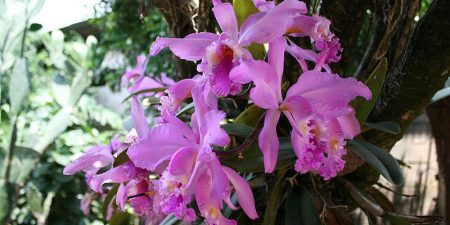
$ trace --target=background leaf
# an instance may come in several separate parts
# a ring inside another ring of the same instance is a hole
[[[367,127],[381,131],[387,133],[394,134],[398,134],[401,132],[401,128],[398,123],[397,123],[393,121],[385,121],[381,122],[375,123],[367,122],[363,123],[368,126]]]
[[[313,199],[311,195],[307,189],[303,186],[300,186],[292,190],[292,191],[288,196],[286,200],[285,207],[286,213],[285,217],[285,221],[286,225],[322,225],[320,220],[317,212],[314,205]]]
[[[225,124],[221,126],[229,135],[232,135],[245,138],[249,136],[253,129],[253,127],[243,124],[239,124],[233,123],[231,124]]]
[[[16,61],[14,66],[13,71],[10,78],[9,89],[9,95],[11,111],[12,115],[17,115],[20,113],[22,105],[24,101],[28,95],[30,91],[30,84],[29,75],[26,58],[21,58]]]
[[[359,97],[352,102],[352,106],[353,106],[356,112],[356,116],[359,122],[362,123],[366,120],[373,108],[379,95],[384,83],[385,77],[386,76],[388,63],[386,58],[383,58],[366,81],[365,84],[368,86],[372,93],[372,100],[367,101],[361,97]]]
[[[264,168],[263,157],[257,143],[254,143],[251,147],[244,152],[241,156],[225,159],[222,162],[223,164],[232,168],[240,172],[264,172]],[[291,166],[295,163],[296,157],[294,152],[289,138],[280,138],[280,146],[278,158],[277,163],[275,169],[286,168]]]
[[[356,154],[362,159],[368,163],[380,173],[384,177],[390,182],[395,185],[402,185],[404,181],[402,172],[398,163],[396,159],[385,150],[379,147],[359,139],[355,139],[347,141],[347,146]]]

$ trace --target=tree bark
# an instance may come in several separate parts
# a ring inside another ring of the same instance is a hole
[[[450,155],[450,97],[441,100],[428,106],[427,111],[432,130],[433,135],[435,140],[439,170],[439,182],[443,187],[443,193],[439,192],[438,205],[439,203],[439,211],[441,216],[444,216],[444,224],[450,224]]]
[[[169,32],[172,37],[184,37],[189,34],[204,31],[214,31],[215,24],[211,17],[211,9],[212,5],[210,0],[201,0],[197,1],[191,0],[152,0],[151,4],[160,10],[169,27]],[[192,77],[197,74],[195,63],[179,59],[175,56],[173,56],[179,79]]]

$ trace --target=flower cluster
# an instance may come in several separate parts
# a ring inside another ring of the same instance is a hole
[[[165,77],[160,82],[144,76],[146,57],[140,56],[136,67],[123,75],[123,83],[135,80],[129,91],[135,91],[155,87],[170,86],[164,95],[160,97],[161,103],[158,108],[160,115],[154,127],[149,127],[142,107],[136,96],[132,98],[131,113],[135,127],[122,142],[115,139],[108,145],[96,146],[65,168],[64,174],[73,174],[80,171],[85,172],[86,181],[93,190],[102,193],[104,183],[116,183],[120,185],[115,198],[117,206],[124,211],[127,202],[137,215],[147,217],[148,224],[156,223],[169,214],[188,222],[196,220],[199,213],[209,225],[237,224],[226,217],[221,213],[225,205],[232,209],[237,209],[230,197],[234,191],[240,206],[249,218],[254,219],[258,217],[251,188],[245,179],[232,169],[222,165],[214,149],[229,146],[230,138],[220,124],[226,120],[226,114],[218,108],[218,98],[241,94],[249,90],[249,103],[266,110],[263,127],[259,134],[258,143],[264,158],[265,173],[270,173],[275,170],[279,147],[279,141],[277,132],[278,122],[283,114],[291,124],[290,138],[297,157],[294,169],[302,174],[310,172],[317,173],[327,181],[343,170],[345,162],[341,157],[346,153],[345,140],[351,139],[360,132],[360,126],[349,102],[358,96],[371,99],[371,92],[364,84],[352,78],[342,78],[332,72],[328,64],[339,60],[341,48],[338,39],[330,30],[330,21],[317,15],[308,16],[306,4],[297,0],[285,0],[277,5],[272,1],[256,0],[252,1],[260,12],[250,15],[239,27],[232,4],[213,0],[213,13],[223,33],[218,34],[205,32],[191,34],[183,38],[158,38],[151,46],[150,55],[154,56],[167,46],[178,58],[199,63],[197,69],[200,74],[190,79],[185,79],[175,83]],[[298,61],[301,71],[298,80],[286,90],[282,90],[285,52],[291,55]],[[183,102],[191,99],[195,109],[188,124],[177,116]],[[248,47],[252,44],[266,45],[267,49],[266,60],[255,60]],[[302,48],[289,39],[306,38],[312,43],[313,49]]]

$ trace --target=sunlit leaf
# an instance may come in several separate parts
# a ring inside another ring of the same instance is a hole
[[[16,61],[14,66],[9,85],[9,95],[11,111],[12,115],[16,115],[20,113],[23,103],[30,91],[30,83],[28,71],[27,62],[25,58],[21,58]]]
[[[26,194],[27,204],[27,208],[31,211],[35,213],[40,213],[44,210],[42,208],[43,198],[42,194],[39,190],[35,185],[31,183],[27,189]]]
[[[347,147],[350,149],[362,159],[368,163],[390,182],[395,185],[402,185],[404,181],[402,172],[398,163],[396,159],[385,150],[377,146],[364,141],[359,139],[355,139],[347,142]]]
[[[29,175],[35,168],[40,156],[35,150],[28,148],[20,146],[15,146],[14,151],[10,175],[10,182],[17,183],[15,184],[23,185],[25,181]]]
[[[70,109],[63,108],[52,118],[44,129],[44,135],[40,140],[38,144],[35,149],[40,153],[44,151],[62,132],[64,132],[71,123],[70,114],[71,114]]]
[[[4,179],[0,179],[0,224],[4,224],[6,220],[8,220],[9,217],[9,213],[11,209],[11,200],[13,193],[13,187],[10,183],[5,181]]]

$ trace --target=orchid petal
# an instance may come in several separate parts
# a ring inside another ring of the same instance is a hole
[[[280,115],[280,111],[276,109],[269,109],[266,113],[264,121],[264,126],[259,136],[258,141],[260,147],[263,154],[265,173],[271,173],[275,168],[277,160],[279,147],[279,142],[277,133],[276,129]]]
[[[299,129],[299,122],[309,116],[312,112],[311,108],[308,102],[303,97],[299,96],[293,96],[295,97],[290,97],[286,99],[282,106],[283,110],[283,112],[286,116],[290,122],[293,129],[300,133],[302,132]]]
[[[220,1],[213,1],[214,6],[212,10],[219,25],[223,32],[227,33],[232,39],[237,40],[238,38],[238,28],[236,16],[233,7],[230,3],[223,3]]]
[[[254,219],[258,218],[258,215],[256,211],[254,198],[253,195],[252,191],[247,181],[244,179],[237,173],[232,169],[224,166],[222,166],[222,169],[233,186],[237,194],[239,204],[243,209],[245,213],[250,217],[248,218]]]
[[[163,87],[163,85],[157,81],[150,77],[146,76],[144,77],[143,77],[134,83],[128,90],[129,92],[133,93],[144,90],[156,88]],[[154,95],[154,93],[150,93],[146,92],[148,93],[143,93],[144,96],[149,96]]]
[[[149,132],[149,129],[147,121],[144,112],[144,110],[136,96],[132,96],[132,102],[131,113],[135,127],[139,137],[140,138],[142,139],[147,137]]]
[[[269,10],[274,7],[275,7],[275,1],[258,0],[253,0],[254,5],[262,12],[268,11]]]
[[[172,155],[168,168],[168,170],[171,174],[176,175],[184,175],[188,176],[190,175],[195,164],[196,158],[197,158],[198,150],[194,148],[190,147],[186,147],[180,149]]]
[[[292,25],[293,19],[298,13],[306,13],[307,9],[306,4],[300,1],[296,0],[286,0],[264,13],[264,16],[260,16],[260,19],[257,21],[253,21],[250,26],[248,22],[246,26],[241,27],[241,33],[239,43],[242,46],[246,46],[254,42],[262,44],[263,43],[268,43],[287,32],[288,28]],[[273,21],[280,21],[274,27]],[[254,16],[252,20],[254,20]]]
[[[128,181],[135,177],[137,172],[135,167],[134,166],[131,162],[129,162],[116,167],[115,167],[102,174],[94,175],[90,181],[89,184],[92,190],[97,192],[102,193],[102,185],[106,183],[120,183]]]
[[[341,127],[343,133],[343,137],[347,139],[351,139],[360,133],[360,125],[355,115],[355,111],[353,109],[352,112],[346,115],[342,116],[336,118],[338,121]]]
[[[205,114],[201,126],[202,135],[203,139],[203,144],[206,145],[212,145],[210,144],[216,145],[222,147],[228,144],[230,141],[229,137],[225,130],[220,127],[220,122],[226,117],[225,113],[216,109],[213,109]]]
[[[350,101],[358,96],[361,96],[368,100],[371,99],[371,92],[367,86],[353,78],[342,78],[337,75],[324,72],[312,71],[307,71],[302,74],[298,80],[287,92],[287,98],[294,96],[302,96],[310,103],[314,111],[324,114],[329,113],[343,113],[347,114],[349,111],[348,105]]]
[[[99,145],[95,146],[87,151],[82,155],[64,168],[63,175],[72,175],[80,171],[96,173],[99,169],[113,162],[114,160],[110,147],[106,145]]]
[[[124,184],[122,183],[121,183],[117,191],[116,198],[116,205],[123,211],[125,210],[125,206],[127,199],[127,189],[126,189]]]
[[[242,61],[240,65],[234,68],[230,73],[230,78],[236,82],[241,83],[247,83],[251,81],[255,84],[255,87],[251,89],[250,93],[250,97],[253,102],[260,107],[266,109],[271,109],[278,108],[278,103],[282,100],[278,98],[277,91],[277,75],[274,67],[267,63],[263,61],[257,60],[250,60],[248,61]]]
[[[138,143],[131,145],[127,153],[127,154],[131,160],[137,167],[144,168],[151,171],[155,170],[159,164],[168,159],[178,150],[183,147],[195,146],[192,140],[187,139],[176,124],[169,123],[167,124],[163,124],[155,128],[151,131],[146,139],[144,139]]]
[[[204,32],[188,34],[185,38],[162,38],[158,37],[152,45],[150,51],[151,55],[154,56],[158,54],[163,48],[167,47],[177,56],[182,59],[190,61],[196,61],[201,59],[205,56],[206,48],[214,41],[218,39],[218,35],[212,33]]]

